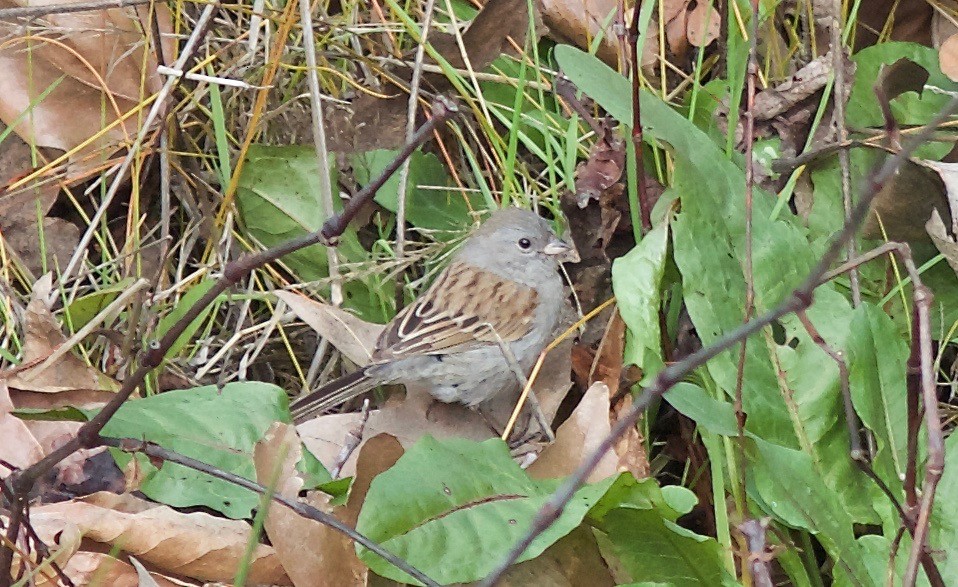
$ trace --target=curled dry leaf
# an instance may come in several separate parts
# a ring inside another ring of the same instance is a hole
[[[181,513],[169,507],[145,501],[133,496],[99,492],[81,499],[35,507],[31,513],[58,516],[63,522],[77,524],[86,539],[102,543],[108,548],[117,547],[158,569],[206,581],[232,581],[250,539],[250,527],[246,522],[221,518],[204,513]],[[249,580],[254,583],[291,585],[273,548],[259,543],[251,554]]]
[[[275,295],[286,303],[295,314],[324,338],[351,361],[359,366],[368,364],[377,339],[383,329],[383,325],[368,323],[358,319],[354,315],[334,306],[319,303],[297,293],[285,291],[276,291]]]
[[[944,257],[954,272],[958,275],[958,242],[956,242],[955,236],[949,234],[943,221],[937,211],[934,211],[931,217],[926,224],[926,229],[935,246]]]
[[[22,420],[12,415],[13,405],[10,399],[9,391],[6,383],[0,379],[0,458],[4,462],[19,468],[24,468],[40,460],[45,454],[41,446]],[[0,474],[7,476],[11,470],[0,464]]]
[[[272,501],[264,525],[276,553],[292,582],[297,587],[315,585],[318,577],[322,577],[325,585],[365,585],[367,569],[357,558],[352,542],[342,534],[314,520],[307,519]],[[301,443],[294,426],[277,422],[266,433],[253,451],[258,483],[273,488],[276,494],[296,500],[303,483],[296,470],[296,464],[301,458]],[[332,509],[314,501],[311,505],[330,513]]]
[[[588,158],[577,166],[575,187],[577,204],[581,208],[586,207],[591,199],[598,200],[602,194],[617,184],[621,178],[625,165],[625,142],[616,133],[608,119],[599,122],[600,137],[592,146]]]
[[[953,81],[958,81],[958,34],[953,34],[944,41],[939,49],[939,60],[941,71]]]
[[[7,186],[33,171],[33,152],[29,145],[15,135],[9,135],[0,144],[0,232],[6,244],[23,263],[34,276],[41,273],[45,262],[48,267],[65,266],[76,247],[79,240],[79,227],[63,219],[47,216],[57,199],[60,185],[56,182],[32,181],[14,191],[2,191],[3,186]],[[7,129],[0,122],[0,133]],[[38,216],[43,219],[38,227]]]
[[[50,14],[36,21],[28,39],[20,22],[0,21],[0,85],[5,89],[0,96],[0,119],[9,125],[38,101],[14,129],[27,143],[70,151],[138,107],[143,96],[157,91],[163,82],[156,72],[157,63],[154,40],[143,35],[152,36],[154,18],[162,39],[164,59],[172,57],[174,39],[167,5],[160,3],[154,5],[62,14]],[[97,140],[83,149],[87,152],[104,148],[110,151],[136,131],[134,116],[100,134]],[[22,0],[0,0],[0,8],[30,5]],[[53,87],[43,100],[37,101],[38,96]]]
[[[74,524],[64,521],[58,517],[52,518],[43,514],[35,515],[31,513],[30,524],[37,537],[45,544],[49,551],[49,557],[62,567],[77,551],[81,543],[82,536],[79,528]],[[32,580],[36,585],[44,587],[55,587],[59,585],[55,572],[49,566],[43,569],[36,569],[39,562],[36,556],[36,549],[30,548],[30,561],[27,568],[33,570]],[[20,553],[15,553],[12,569],[14,577],[18,575],[23,562],[20,557]],[[21,546],[25,538],[23,534],[20,539]],[[23,549],[19,552],[24,552],[28,549]]]
[[[100,585],[114,587],[150,587],[151,583],[159,587],[176,587],[191,584],[163,576],[157,573],[148,573],[145,569],[141,570],[126,562],[113,557],[108,554],[84,551],[75,554],[67,563],[63,570],[66,575],[77,585]],[[142,573],[147,573],[145,578]]]
[[[795,73],[786,81],[774,87],[762,91],[755,95],[754,112],[756,120],[770,120],[786,112],[825,87],[832,73],[834,61],[829,53],[810,62]]]
[[[607,30],[603,30],[603,24],[609,22],[608,16],[616,10],[616,0],[594,0],[586,2],[579,0],[542,0],[542,10],[543,20],[550,29],[552,36],[582,48],[588,48],[593,40],[601,38],[596,54],[607,63],[615,63],[617,59],[617,39],[611,25]]]
[[[24,323],[24,344],[22,362],[25,367],[6,379],[9,387],[21,390],[48,393],[55,393],[68,390],[87,389],[99,390],[116,388],[115,382],[87,364],[76,356],[71,351],[61,352],[56,360],[47,366],[43,363],[52,355],[59,352],[67,339],[45,301],[49,292],[52,277],[49,273],[35,284],[31,300],[26,309]]]
[[[560,426],[556,434],[556,442],[544,449],[539,457],[527,470],[533,478],[555,478],[569,476],[608,434],[611,428],[609,418],[609,389],[603,382],[597,382],[588,389],[569,419]],[[589,477],[587,482],[596,482],[618,473],[616,456],[607,452]]]
[[[709,45],[717,39],[720,33],[720,24],[721,18],[720,14],[714,7],[712,2],[698,1],[693,9],[688,13],[687,22],[687,35],[688,41],[692,46],[699,47],[705,47]]]

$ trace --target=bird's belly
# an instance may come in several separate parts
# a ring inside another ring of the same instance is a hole
[[[430,394],[438,400],[448,403],[457,402],[472,406],[476,405],[502,392],[515,391],[519,386],[519,381],[497,345],[457,353],[412,357],[403,360],[402,374],[395,379],[396,383],[421,385],[429,390]],[[517,361],[525,376],[536,356],[528,357],[512,344]]]

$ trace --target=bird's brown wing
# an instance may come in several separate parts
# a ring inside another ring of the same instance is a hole
[[[374,360],[381,361],[421,354],[441,354],[465,350],[473,346],[496,344],[496,333],[505,342],[515,341],[530,331],[539,297],[534,289],[462,263],[453,263],[443,271],[429,289],[412,304],[401,311],[387,326],[378,339]]]

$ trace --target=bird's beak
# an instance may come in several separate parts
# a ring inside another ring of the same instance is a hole
[[[579,262],[580,258],[575,248],[562,240],[557,239],[553,239],[544,247],[543,252],[548,255],[553,256],[560,262],[570,262],[575,263]]]

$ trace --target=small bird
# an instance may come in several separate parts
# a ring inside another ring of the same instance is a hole
[[[529,211],[511,207],[496,211],[466,241],[429,288],[388,323],[378,339],[369,365],[328,383],[316,391],[293,401],[290,407],[294,421],[298,423],[382,384],[412,384],[424,386],[436,400],[474,406],[504,391],[517,391],[520,383],[504,346],[525,376],[554,333],[559,321],[565,296],[558,264],[574,250],[554,234],[545,219]]]

